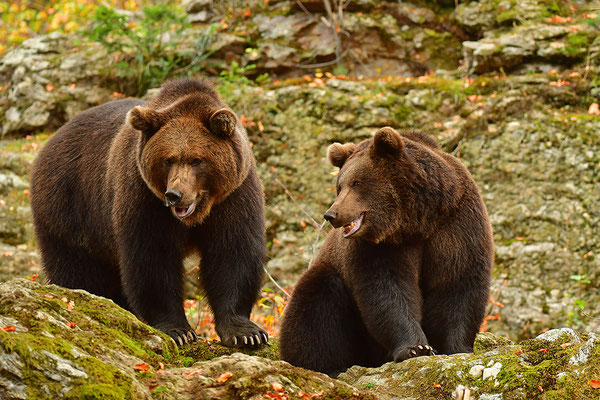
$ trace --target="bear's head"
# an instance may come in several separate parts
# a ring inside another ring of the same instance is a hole
[[[405,136],[388,127],[377,130],[373,137],[356,145],[352,143],[344,144],[334,143],[328,149],[328,158],[332,165],[340,168],[336,182],[337,199],[324,216],[336,229],[341,227],[344,238],[360,238],[377,243],[390,239],[394,240],[416,235],[425,234],[426,226],[440,199],[435,194],[437,184],[430,181],[427,165],[431,164],[437,170],[440,157],[434,152],[438,144],[431,138],[417,132],[407,132]]]
[[[127,123],[141,134],[138,152],[138,167],[143,178],[150,189],[170,208],[173,215],[188,226],[202,222],[210,212],[212,206],[222,201],[241,184],[248,174],[252,157],[247,137],[244,130],[233,112],[226,107],[212,87],[206,85],[191,93],[176,98],[167,84],[155,99],[146,106],[137,106],[130,110],[127,117]],[[164,104],[165,98],[169,104]],[[163,101],[161,105],[161,93]]]

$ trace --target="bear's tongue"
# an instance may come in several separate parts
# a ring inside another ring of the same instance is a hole
[[[195,207],[195,202],[192,202],[187,208],[177,207],[175,207],[175,212],[176,216],[180,218],[184,218],[188,216],[194,211]]]
[[[343,236],[347,238],[353,234],[361,228],[362,222],[364,214],[361,214],[359,217],[343,227]]]

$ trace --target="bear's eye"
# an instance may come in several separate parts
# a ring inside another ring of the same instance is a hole
[[[352,186],[359,186],[361,183],[362,182],[357,180],[353,182]]]
[[[165,161],[164,162],[167,167],[171,167],[174,163],[174,160],[172,159],[165,159]]]
[[[199,158],[193,158],[195,159],[191,160],[190,165],[193,166],[197,166],[201,164],[202,160]]]

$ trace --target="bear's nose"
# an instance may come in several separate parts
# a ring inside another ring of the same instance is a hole
[[[166,199],[170,206],[174,206],[178,204],[182,199],[183,198],[183,194],[180,190],[176,189],[167,189],[165,193],[165,195]]]
[[[324,219],[331,223],[333,220],[337,219],[338,215],[338,214],[330,209],[326,211],[326,212],[324,215]]]

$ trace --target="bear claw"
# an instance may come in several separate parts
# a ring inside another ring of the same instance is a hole
[[[407,359],[422,356],[428,356],[436,354],[435,350],[429,345],[418,345],[412,346],[394,352],[394,360],[397,362],[403,361]]]

